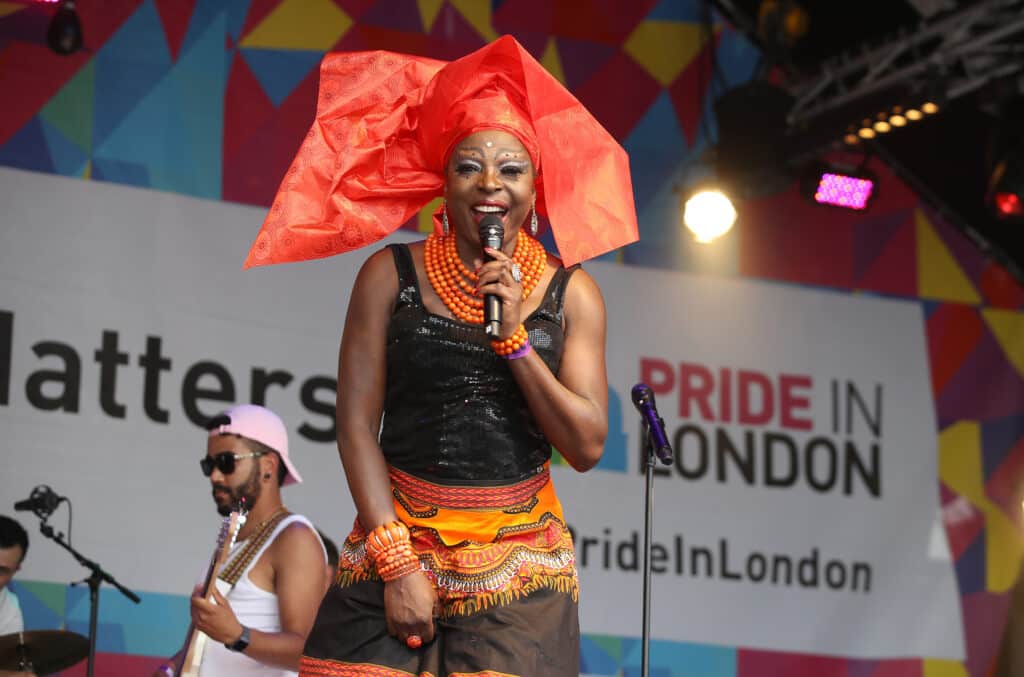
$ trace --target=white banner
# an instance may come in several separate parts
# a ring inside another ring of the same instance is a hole
[[[607,454],[600,468],[584,475],[555,467],[555,481],[577,540],[583,632],[640,636],[644,488],[639,419],[630,402],[630,387],[641,379],[651,384],[677,454],[673,467],[659,467],[655,484],[653,634],[660,639],[865,658],[928,656],[959,659],[964,655],[958,592],[944,533],[938,521],[936,431],[919,305],[733,279],[694,276],[595,263],[586,266],[603,288],[608,308],[611,409]],[[262,209],[0,168],[0,411],[6,467],[0,478],[1,503],[8,506],[44,483],[75,502],[74,545],[132,588],[185,594],[218,528],[207,481],[198,472],[206,437],[194,423],[237,401],[261,401],[278,411],[289,425],[294,458],[307,483],[285,491],[286,502],[339,540],[355,517],[334,446],[332,417],[338,342],[352,280],[369,251],[302,264],[241,271],[241,262],[264,214]],[[80,577],[80,568],[55,545],[35,536],[23,576],[57,583]],[[19,517],[32,530],[35,516]],[[50,523],[65,524],[59,511]]]

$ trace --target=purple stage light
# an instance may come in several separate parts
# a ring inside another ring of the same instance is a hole
[[[874,182],[869,179],[823,172],[814,195],[815,201],[819,203],[857,210],[865,210],[873,190]]]

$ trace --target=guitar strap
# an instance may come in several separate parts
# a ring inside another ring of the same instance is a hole
[[[273,533],[280,522],[291,515],[286,509],[274,515],[259,531],[248,539],[242,548],[222,569],[217,578],[226,582],[233,588],[242,575],[247,569],[256,555],[260,552],[264,545]]]

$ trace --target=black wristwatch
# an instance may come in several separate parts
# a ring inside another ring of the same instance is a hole
[[[242,624],[242,633],[238,640],[231,644],[225,643],[225,647],[231,651],[242,652],[247,648],[250,642],[250,629]]]

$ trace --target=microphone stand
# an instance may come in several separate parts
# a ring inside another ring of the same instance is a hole
[[[115,587],[130,600],[137,604],[141,601],[137,595],[119,583],[97,563],[85,557],[64,540],[63,532],[57,532],[45,522],[49,515],[36,513],[41,517],[40,530],[43,535],[52,540],[66,550],[84,567],[90,570],[91,575],[82,581],[88,584],[90,592],[89,648],[87,667],[87,677],[93,677],[94,671],[98,616],[99,588],[102,583],[106,582]],[[70,585],[76,585],[81,582],[77,582]]]
[[[649,677],[649,654],[651,615],[652,560],[653,504],[654,470],[658,457],[648,421],[645,417],[641,417],[646,450],[645,477],[646,482],[645,493],[644,528],[643,560],[642,627],[641,677]],[[672,463],[671,449],[668,449],[661,461],[667,465]],[[664,421],[658,416],[659,425],[664,429]]]

